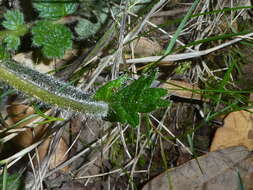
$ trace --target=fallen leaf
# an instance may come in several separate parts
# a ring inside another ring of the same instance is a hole
[[[26,130],[22,132],[20,132],[17,136],[12,139],[12,143],[13,142],[20,147],[23,148],[27,147],[31,145],[41,138],[44,133],[46,129],[45,125],[37,125],[36,123],[36,127],[32,128],[26,128]],[[27,105],[21,104],[10,104],[6,109],[9,117],[7,121],[8,124],[11,125],[16,124],[20,121],[35,113],[35,110],[31,107]],[[50,169],[54,168],[66,160],[68,156],[68,154],[66,154],[68,147],[64,139],[62,137],[59,142],[55,152],[52,157],[49,164]],[[44,159],[47,153],[50,143],[51,139],[50,137],[44,141],[38,148],[39,158],[40,161]],[[23,128],[29,125],[34,121],[40,119],[38,118],[43,118],[38,116],[21,123],[15,128]],[[68,171],[68,167],[64,167],[61,171],[66,172]],[[36,160],[35,163],[36,165]]]
[[[33,54],[33,52],[19,53],[13,56],[12,59],[19,63],[23,64],[28,67],[32,68],[42,73],[46,73],[51,71],[55,69],[56,66],[60,66],[61,65],[69,60],[73,59],[77,54],[77,50],[73,49],[74,50],[69,50],[67,51],[62,59],[50,60],[46,59],[43,57],[39,57],[35,58],[35,57]]]
[[[192,160],[176,168],[170,169],[159,175],[145,185],[141,190],[152,190],[156,189],[163,190],[181,190],[185,189],[190,190],[238,190],[239,182],[238,175],[238,171],[247,190],[252,186],[252,172],[253,166],[252,153],[244,147],[233,147],[225,149],[214,152],[211,152],[205,155]]]
[[[169,94],[183,98],[189,99],[202,100],[203,100],[200,93],[200,89],[197,84],[192,84],[182,81],[173,80],[169,80],[159,86],[162,88],[167,89]],[[195,93],[194,91],[195,89]]]
[[[32,128],[26,128],[26,130],[22,132],[20,132],[17,136],[12,139],[12,143],[13,142],[20,147],[24,148],[29,146],[35,142],[35,140],[42,136],[45,130],[42,125],[37,125],[37,126],[31,129]],[[5,122],[9,124],[9,126],[16,124],[20,121],[35,113],[35,112],[33,108],[27,105],[21,104],[13,104],[15,105],[10,105],[6,108],[8,115],[8,120]],[[30,124],[32,122],[39,118],[40,117],[34,117],[26,121],[19,124],[15,127],[15,129],[19,128],[23,128]]]
[[[39,71],[43,73],[46,73],[53,70],[54,69],[54,65],[53,62],[45,64],[41,61],[38,63],[37,62],[33,57],[33,53],[31,52],[27,52],[29,53],[19,53],[14,56],[13,55],[13,60],[18,61],[16,62],[21,63],[28,67],[32,68]]]
[[[55,154],[54,152],[52,156],[52,157],[49,163],[49,169],[52,169],[56,167],[60,164],[67,160],[68,154],[66,154],[68,147],[64,139],[62,138],[60,138],[60,140],[56,148]],[[39,159],[40,161],[44,159],[47,154],[50,143],[52,139],[53,138],[49,138],[45,140],[38,148]],[[66,172],[67,172],[69,168],[67,166],[63,168],[62,167],[61,171]]]
[[[11,122],[12,123],[18,123],[16,122],[20,121],[30,115],[34,113],[35,112],[33,108],[23,104],[13,104],[15,105],[10,105],[7,107],[7,111],[9,118],[9,119]],[[25,123],[29,123],[31,121],[28,121],[26,122],[21,125],[18,125],[20,126],[18,127],[26,125],[25,124]]]
[[[232,112],[224,119],[224,123],[223,127],[217,129],[213,140],[211,146],[210,151],[214,151],[220,149],[235,146],[240,146],[242,145],[246,147],[251,151],[253,150],[253,114],[247,111],[242,110],[240,111]],[[253,111],[253,109],[252,109],[248,111]]]
[[[145,37],[141,37],[137,39],[136,38],[133,42],[132,40],[134,50],[134,54],[137,56],[145,57],[146,56],[151,56],[156,54],[162,51],[162,47],[160,46],[158,42],[154,41],[151,40]],[[129,52],[131,51],[130,45],[127,45],[125,49]]]

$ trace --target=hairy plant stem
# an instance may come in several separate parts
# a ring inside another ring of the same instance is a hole
[[[6,61],[0,61],[0,79],[16,89],[28,95],[36,98],[41,101],[46,103],[69,111],[73,111],[78,113],[82,113],[97,116],[106,116],[108,111],[108,105],[103,102],[97,102],[91,99],[90,94],[84,94],[81,90],[67,84],[49,75],[43,74],[39,72],[29,68],[25,67],[20,64],[10,60]]]

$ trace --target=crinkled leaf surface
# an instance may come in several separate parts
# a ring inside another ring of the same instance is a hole
[[[75,28],[76,33],[77,33],[80,38],[81,39],[85,39],[97,33],[100,28],[101,28],[101,24],[100,22],[94,23],[93,23],[90,21],[86,19],[80,19],[78,23]]]
[[[105,101],[109,103],[110,110],[108,120],[112,121],[116,121],[129,124],[136,127],[139,123],[140,118],[139,113],[147,113],[152,111],[161,107],[165,107],[169,106],[169,102],[160,98],[167,94],[166,90],[159,88],[150,88],[151,85],[156,76],[156,72],[154,72],[150,75],[146,75],[142,76],[137,80],[133,82],[129,85],[123,88],[118,87],[123,84],[122,80],[124,79],[119,79],[111,82],[104,86],[99,89],[94,97],[97,100],[101,100]]]
[[[8,10],[4,15],[5,20],[2,23],[2,24],[6,29],[13,30],[17,30],[20,26],[24,24],[24,17],[23,13],[18,10]]]
[[[113,95],[113,93],[117,92],[119,88],[121,88],[123,84],[127,79],[126,75],[121,77],[115,80],[109,82],[97,90],[96,93],[93,98],[96,100],[104,101],[106,102],[110,102],[111,99]]]
[[[64,54],[67,49],[71,49],[72,45],[72,34],[70,30],[65,26],[60,24],[53,24],[52,22],[46,21],[40,21],[32,28],[33,40],[33,44],[36,46],[42,46],[42,51],[45,56],[49,58],[54,58],[59,57],[57,58],[63,57]]]
[[[6,39],[5,37],[3,41],[6,45],[6,49],[9,50],[17,50],[20,44],[20,38],[14,35],[10,35],[6,37]]]
[[[37,0],[33,0],[33,5],[35,9],[39,12],[39,16],[43,18],[57,18],[69,15],[75,12],[77,8],[78,4],[73,0],[45,0],[41,1]]]
[[[109,10],[108,10],[105,8],[99,11],[96,11],[95,14],[97,14],[97,22],[94,23],[87,19],[83,18],[79,20],[77,26],[76,24],[75,30],[78,35],[80,38],[81,39],[85,39],[90,37],[94,35],[99,31],[106,20],[108,16],[108,14],[107,14]]]
[[[85,17],[79,19],[78,23],[75,28],[75,30],[78,35],[80,39],[86,39],[98,33],[102,28],[108,18],[109,15],[113,14],[115,18],[120,15],[122,11],[119,7],[113,6],[108,7],[108,5],[107,1],[103,0],[95,0],[97,1],[91,0],[87,0],[89,1],[81,1],[80,6],[81,14],[85,14],[91,10],[96,16],[97,22],[93,22],[89,20]],[[153,0],[129,0],[129,10],[131,10],[131,12],[138,12],[141,8],[145,6]],[[114,2],[114,3],[118,4],[122,1],[120,0],[110,0],[110,2]]]

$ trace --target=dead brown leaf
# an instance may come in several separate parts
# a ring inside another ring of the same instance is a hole
[[[162,51],[162,47],[160,46],[158,42],[151,40],[145,37],[141,37],[131,42],[133,43],[134,53],[137,57],[140,56],[142,57],[155,55],[156,54]],[[126,47],[126,49],[129,53],[131,49],[128,44]]]
[[[253,114],[247,111],[241,110],[242,111],[238,111],[230,113],[224,120],[224,126],[218,129],[217,130],[211,145],[210,151],[214,151],[220,149],[235,146],[240,146],[242,145],[246,147],[251,151],[253,150]]]
[[[26,128],[26,130],[22,132],[21,132],[15,137],[12,140],[15,144],[22,148],[28,147],[40,139],[43,135],[46,130],[46,125],[31,124],[36,126],[32,128]],[[21,104],[10,104],[6,109],[7,113],[9,117],[7,121],[7,122],[10,126],[22,120],[35,113],[35,110],[31,107],[27,105]],[[68,156],[66,153],[68,149],[68,147],[64,139],[62,137],[59,142],[55,152],[49,164],[50,169],[54,168],[66,160]],[[39,160],[43,160],[45,157],[47,153],[50,143],[51,139],[50,137],[44,141],[38,148],[39,158]],[[34,121],[42,117],[38,116],[21,123],[15,128],[24,128],[29,125]],[[68,167],[66,167],[61,170],[64,172],[68,171]]]
[[[21,132],[15,137],[14,137],[12,141],[20,147],[24,148],[27,147],[35,142],[35,140],[42,136],[45,129],[43,126],[39,125],[33,128],[26,128],[26,130],[22,132]],[[12,105],[9,105],[6,109],[9,117],[7,121],[6,121],[10,126],[15,124],[20,121],[35,113],[34,109],[31,107],[27,105],[21,104],[16,104]],[[34,117],[34,118],[29,119],[26,121],[21,123],[14,128],[24,128],[36,119],[38,119],[38,117]]]
[[[161,87],[168,90],[169,94],[183,98],[189,99],[202,100],[202,98],[200,92],[199,93],[200,88],[195,84],[191,84],[187,82],[174,80],[169,80],[159,86]],[[195,89],[195,93],[194,91]]]
[[[181,190],[185,189],[190,190],[237,190],[239,185],[238,178],[238,172],[239,172],[246,189],[252,188],[252,172],[253,166],[252,153],[244,147],[232,147],[226,149],[215,151],[217,152],[211,152],[205,155],[200,157],[196,160],[194,159],[176,168],[170,169],[156,177],[145,185],[141,190],[155,190],[153,189],[166,190],[172,189],[175,190]]]
[[[43,57],[37,57],[36,59],[32,52],[19,53],[13,56],[12,59],[28,67],[30,67],[42,73],[46,73],[55,69],[56,66],[59,66],[66,62],[68,60],[73,59],[74,55],[75,57],[77,53],[77,50],[73,49],[73,50],[67,50],[63,58],[61,59],[52,60],[46,59]]]
[[[68,149],[68,147],[64,139],[62,138],[61,138],[56,148],[56,150],[54,154],[53,154],[51,159],[49,163],[49,169],[52,169],[56,167],[60,164],[67,160],[67,155],[66,153]],[[38,148],[39,159],[42,160],[44,159],[47,154],[51,140],[53,139],[49,138],[45,140]],[[61,171],[66,172],[67,172],[69,168],[67,167],[65,167],[61,169]]]

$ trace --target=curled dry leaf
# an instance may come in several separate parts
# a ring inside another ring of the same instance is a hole
[[[155,190],[153,189],[166,190],[170,189],[177,190],[237,190],[239,185],[238,171],[247,190],[252,187],[252,172],[253,166],[252,153],[244,147],[232,147],[214,152],[211,152],[205,155],[192,160],[176,168],[170,169],[159,175],[145,185],[141,190]]]
[[[11,105],[7,107],[7,111],[9,118],[9,120],[8,121],[12,123],[16,123],[20,121],[30,115],[34,113],[34,109],[33,108],[23,104],[13,104],[15,105]],[[28,121],[23,123],[18,126],[21,127],[25,125],[30,122],[31,122],[29,119]]]
[[[37,125],[36,127],[32,128],[26,128],[26,130],[22,132],[20,132],[15,138],[14,136],[13,142],[18,145],[18,146],[23,148],[27,147],[32,144],[38,139],[42,136],[45,130],[42,125]],[[7,113],[9,117],[7,121],[6,121],[10,126],[15,124],[20,121],[26,118],[35,112],[33,108],[23,104],[15,104],[7,107]],[[18,125],[15,128],[15,129],[20,128],[24,128],[31,123],[37,119],[38,119],[38,117],[34,117],[30,119],[29,119],[24,122],[22,122]]]
[[[68,154],[66,154],[68,147],[64,139],[62,138],[60,138],[58,145],[57,144],[56,150],[53,154],[51,159],[49,163],[49,168],[52,169],[56,167],[60,164],[67,160],[67,158]],[[53,138],[49,138],[45,140],[38,148],[39,159],[42,160],[46,157],[49,147],[50,143],[52,139]],[[65,167],[61,169],[61,171],[66,172],[67,172],[69,168],[67,167]]]
[[[21,132],[15,137],[12,140],[15,144],[22,148],[28,147],[34,143],[42,137],[46,129],[45,125],[32,124],[32,122],[37,121],[43,118],[39,117],[33,117],[35,118],[28,119],[28,120],[17,125],[16,129],[24,128],[29,125],[34,125],[34,127],[32,128],[26,128],[26,130],[22,132]],[[11,125],[16,124],[22,120],[35,113],[34,109],[31,107],[27,105],[21,104],[12,104],[14,105],[9,105],[6,109],[9,117],[7,121],[6,120],[7,124]],[[50,169],[54,168],[58,165],[65,161],[67,158],[68,154],[66,154],[68,147],[64,139],[62,138],[61,138],[54,154],[53,154],[49,164]],[[43,160],[45,157],[47,153],[51,139],[52,138],[48,138],[38,147],[39,159],[39,160]],[[65,172],[69,169],[66,167],[61,170]]]
[[[249,111],[253,111],[253,109],[252,109],[248,111],[247,111],[241,110],[242,111],[231,112],[224,120],[224,126],[218,129],[217,130],[211,145],[210,151],[214,151],[220,149],[229,147],[234,146],[240,146],[242,145],[246,147],[251,151],[253,150],[253,114],[249,112]]]
[[[141,37],[137,39],[136,38],[133,42],[134,54],[139,57],[140,56],[142,57],[155,55],[156,54],[162,51],[162,47],[160,46],[158,42],[154,41],[151,40],[145,37]],[[126,49],[129,53],[131,50],[130,45],[129,43],[126,47]]]
[[[54,65],[53,62],[45,64],[42,62],[37,63],[37,61],[35,60],[33,60],[33,53],[31,52],[27,52],[29,53],[19,53],[14,56],[13,55],[13,60],[18,61],[16,62],[21,63],[28,67],[34,68],[35,69],[43,73],[46,73],[54,69]]]
[[[200,93],[200,89],[197,84],[192,84],[182,81],[173,80],[169,80],[159,86],[162,88],[167,89],[169,94],[180,97],[181,98],[191,99],[198,100],[203,100]]]
[[[74,58],[77,54],[77,50],[73,49],[74,50],[70,50],[66,51],[65,55],[64,55],[63,59],[51,60],[46,59],[42,57],[35,58],[33,54],[33,52],[21,53],[19,53],[13,56],[12,59],[19,63],[21,63],[26,66],[29,67],[30,67],[42,73],[46,73],[51,71],[55,69],[55,66],[59,66],[66,62],[66,61]]]

